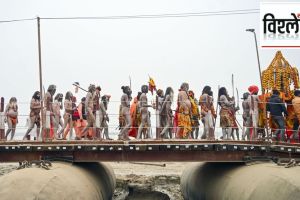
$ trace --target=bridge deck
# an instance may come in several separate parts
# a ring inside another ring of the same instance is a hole
[[[272,159],[283,158],[300,158],[300,144],[292,144],[284,143],[272,144],[264,142],[234,141],[176,140],[136,140],[132,141],[54,141],[48,142],[26,141],[12,141],[0,142],[0,162],[14,162],[46,159],[53,160],[61,159],[76,162],[114,161],[126,161],[169,162],[198,162],[202,161],[211,162],[243,162],[252,159],[259,159],[268,158]]]

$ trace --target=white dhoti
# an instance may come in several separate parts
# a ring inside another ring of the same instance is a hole
[[[50,111],[46,111],[45,127],[46,129],[50,129],[51,127]]]
[[[4,130],[5,128],[5,123],[4,120],[5,122],[5,117],[4,112],[0,112],[0,129]]]
[[[96,116],[95,120],[95,124],[96,128],[101,128],[101,124],[100,119],[101,121],[100,111],[99,110],[95,112],[97,113],[95,114]]]
[[[209,130],[212,128],[214,128],[214,123],[212,114],[210,110],[205,114],[204,119],[204,133],[207,139],[209,132]]]

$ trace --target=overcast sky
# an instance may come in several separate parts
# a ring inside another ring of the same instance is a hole
[[[198,98],[205,85],[211,85],[216,96],[218,85],[227,87],[231,95],[231,73],[235,75],[235,83],[240,92],[240,96],[246,91],[249,85],[260,84],[259,80],[256,54],[253,34],[244,30],[248,28],[254,28],[259,32],[259,13],[244,15],[196,17],[182,18],[107,20],[41,20],[43,83],[47,90],[48,84],[56,84],[58,92],[64,93],[68,90],[74,90],[71,84],[76,80],[85,88],[92,82],[102,87],[102,94],[111,94],[113,101],[118,101],[122,93],[121,86],[129,84],[129,74],[132,78],[133,90],[133,95],[137,94],[142,84],[147,84],[148,74],[152,76],[156,82],[158,88],[164,89],[169,86],[177,90],[182,82],[188,82]],[[8,1],[0,0],[0,20],[42,17],[106,16],[196,12],[247,9],[259,9],[259,1],[253,0],[212,0],[208,1],[190,0],[112,0],[108,1],[96,0],[87,0],[83,1],[73,0],[26,0],[12,0]],[[39,90],[38,67],[37,32],[36,21],[0,23],[0,65],[1,69],[0,90],[0,96],[4,96],[7,100],[12,96],[16,96],[19,102],[29,102],[34,91]],[[274,57],[276,50],[259,49],[262,69],[266,68]],[[300,66],[299,50],[281,50],[292,66]],[[29,104],[20,104],[20,114],[29,114]],[[116,114],[118,110],[118,103],[110,103],[109,112]],[[80,93],[77,97],[82,97],[85,93]],[[112,124],[116,124],[117,120],[113,120]]]

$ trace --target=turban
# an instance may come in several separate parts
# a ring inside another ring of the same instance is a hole
[[[248,87],[248,91],[249,91],[251,95],[258,92],[259,90],[259,88],[257,86],[253,85]]]

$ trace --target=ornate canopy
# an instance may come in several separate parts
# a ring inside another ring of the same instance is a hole
[[[293,93],[295,89],[299,89],[300,84],[299,83],[299,75],[298,71],[296,67],[292,67],[282,54],[281,51],[277,51],[277,52],[274,58],[268,68],[262,72],[262,85],[264,93],[269,93],[274,89],[276,89],[280,91],[283,95],[285,100],[291,100],[293,97]]]

